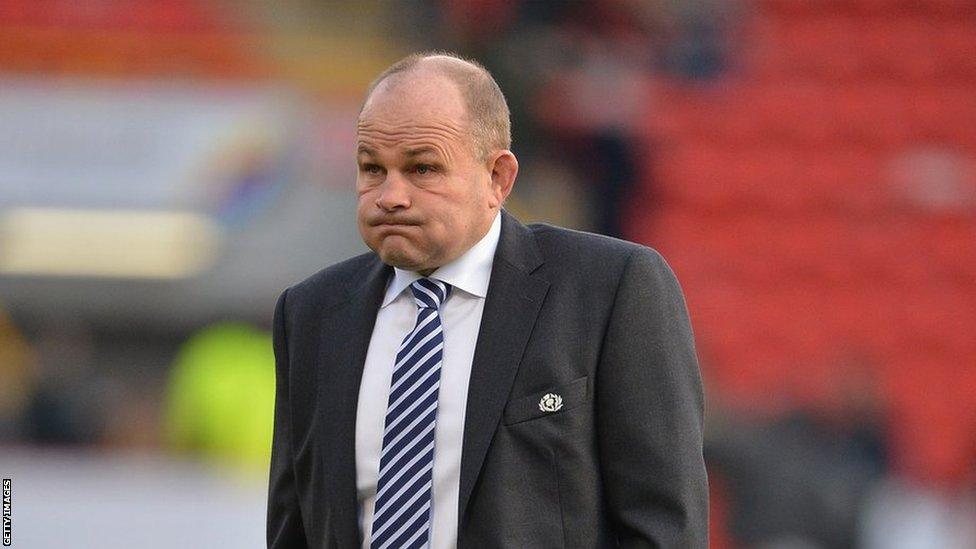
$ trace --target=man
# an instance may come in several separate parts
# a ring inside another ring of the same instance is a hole
[[[707,489],[702,454],[702,389],[688,316],[678,284],[664,260],[649,247],[543,224],[524,226],[501,207],[516,179],[519,164],[510,150],[509,110],[496,83],[482,66],[448,55],[413,55],[387,69],[369,89],[358,123],[358,229],[372,251],[332,266],[286,290],[277,301],[274,325],[277,383],[268,516],[268,547],[403,548],[706,547]]]

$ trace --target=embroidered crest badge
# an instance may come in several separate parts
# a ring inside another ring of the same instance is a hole
[[[561,396],[553,393],[546,393],[539,402],[539,410],[546,412],[553,412],[557,411],[562,407],[563,403]]]

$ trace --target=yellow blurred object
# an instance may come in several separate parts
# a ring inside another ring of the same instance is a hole
[[[248,471],[266,469],[269,463],[273,418],[274,394],[274,359],[270,334],[240,323],[221,323],[207,327],[189,339],[180,350],[173,368],[168,388],[164,424],[166,443],[171,449],[190,453],[217,461],[219,465],[243,468]]]

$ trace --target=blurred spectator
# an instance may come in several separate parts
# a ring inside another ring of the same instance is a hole
[[[653,192],[648,156],[655,150],[653,137],[648,135],[646,121],[653,116],[653,84],[656,73],[671,72],[692,78],[715,78],[724,67],[723,10],[715,8],[723,3],[699,1],[683,3],[612,1],[465,0],[458,2],[426,2],[423,10],[414,11],[414,19],[424,31],[414,33],[418,47],[453,49],[484,62],[507,93],[513,119],[513,147],[525,166],[556,157],[570,167],[586,190],[586,201],[574,206],[588,210],[586,229],[623,238],[628,210],[639,182],[646,193]],[[515,191],[516,197],[531,196],[531,187],[544,183],[524,176]],[[652,215],[645,209],[640,216]]]
[[[888,472],[887,428],[876,389],[864,372],[851,372],[849,378],[838,379],[826,407],[815,408],[808,406],[765,418],[720,409],[717,399],[711,399],[711,420],[706,439],[706,459],[711,471],[717,473],[728,498],[728,529],[737,543],[744,547],[845,549],[859,547],[858,539],[870,489]]]
[[[6,314],[0,302],[0,441],[16,440],[22,433],[22,426],[25,419],[26,410],[36,375],[36,361],[31,348],[12,321]]]
[[[609,38],[617,35],[610,31],[607,37],[601,37],[572,26],[566,29],[561,49],[564,56],[550,71],[543,88],[535,98],[535,115],[551,134],[553,145],[562,151],[588,187],[594,230],[600,233],[623,238],[623,225],[626,208],[646,162],[642,159],[648,148],[647,140],[642,138],[643,121],[649,116],[651,103],[650,80],[639,42]]]
[[[35,337],[35,346],[39,367],[37,381],[30,395],[30,401],[26,411],[24,437],[27,441],[41,444],[62,445],[90,444],[97,441],[103,416],[100,382],[94,362],[94,342],[90,327],[77,319],[65,318],[53,323],[46,323]]]

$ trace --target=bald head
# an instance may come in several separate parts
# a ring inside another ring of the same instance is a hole
[[[433,80],[442,79],[453,84],[463,101],[467,116],[467,122],[476,151],[483,158],[498,150],[508,150],[511,146],[511,133],[510,112],[503,94],[489,71],[477,62],[447,53],[415,53],[401,60],[389,67],[372,82],[367,90],[363,110],[367,109],[375,93],[401,93],[419,86],[427,87]]]
[[[509,110],[497,85],[483,66],[448,55],[415,54],[393,65],[371,85],[357,123],[357,164],[358,224],[365,243],[387,264],[417,272],[424,276],[460,257],[486,235],[512,189],[518,170],[518,161],[510,149]]]

